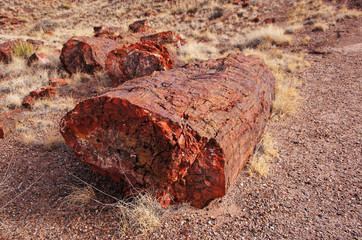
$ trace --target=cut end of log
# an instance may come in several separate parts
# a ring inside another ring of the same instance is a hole
[[[140,187],[152,190],[158,189],[159,195],[171,194],[174,203],[185,201],[191,202],[194,206],[203,207],[214,198],[221,197],[225,194],[225,181],[223,172],[225,156],[215,140],[200,137],[196,132],[189,128],[172,122],[141,107],[132,104],[125,99],[102,97],[90,99],[80,104],[71,112],[67,114],[61,123],[61,132],[67,144],[73,147],[75,153],[82,162],[91,166],[94,171],[104,174],[109,174],[116,181],[126,181],[136,188]],[[82,112],[81,118],[76,114]]]

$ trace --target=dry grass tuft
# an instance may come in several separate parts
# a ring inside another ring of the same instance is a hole
[[[118,201],[115,205],[116,211],[119,221],[119,233],[121,236],[125,236],[129,234],[144,234],[157,228],[160,224],[160,219],[162,215],[165,211],[155,197],[151,194],[147,192],[141,192],[134,198],[130,201]]]
[[[84,187],[71,186],[71,193],[63,199],[62,206],[68,206],[73,208],[78,207],[83,207],[91,202],[91,200],[96,199],[96,195],[92,187],[88,185]]]
[[[294,114],[298,108],[301,99],[299,90],[298,89],[300,83],[296,78],[292,79],[281,74],[274,74],[276,78],[275,99],[272,106],[272,117],[277,119],[286,116]]]
[[[34,49],[33,45],[29,43],[20,41],[14,46],[12,50],[13,50],[15,56],[22,58],[27,58],[33,54],[35,50]]]
[[[253,54],[258,56],[263,59],[266,63],[271,69],[274,75],[276,80],[275,97],[272,108],[272,118],[277,119],[281,118],[285,116],[292,115],[297,109],[301,101],[300,93],[298,89],[300,83],[296,78],[287,77],[288,74],[293,72],[297,69],[301,69],[309,64],[303,60],[303,54],[284,54],[278,50],[270,51],[269,52],[251,49],[247,49],[243,52],[247,55]]]
[[[277,156],[277,152],[278,153],[272,138],[269,134],[264,134],[264,135],[261,140],[257,145],[254,151],[254,154],[251,159],[249,163],[249,170],[248,168],[249,175],[253,175],[253,173],[257,173],[258,175],[263,176],[267,175],[270,169],[270,165],[269,164],[272,159]]]
[[[269,26],[258,29],[253,31],[248,34],[247,35],[244,44],[242,45],[246,47],[250,47],[254,48],[260,45],[288,45],[290,44],[292,39],[291,36],[285,34],[285,30],[284,29],[274,25],[269,25]]]

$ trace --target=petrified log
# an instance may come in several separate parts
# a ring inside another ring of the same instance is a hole
[[[116,87],[126,81],[134,78],[139,77],[150,75],[155,71],[168,70],[172,68],[173,61],[170,56],[166,47],[155,43],[151,41],[127,45],[125,45],[122,47],[114,50],[110,52],[106,61],[105,67],[108,75]]]
[[[121,44],[113,40],[105,38],[85,37],[73,37],[64,44],[60,57],[62,63],[66,70],[70,73],[76,73],[77,71],[89,73],[93,73],[104,68],[105,63],[108,53],[113,50],[121,46]]]
[[[157,190],[160,196],[171,194],[174,203],[185,201],[190,202],[193,206],[201,208],[207,205],[213,199],[224,196],[226,192],[248,160],[261,136],[270,114],[272,101],[274,94],[274,77],[264,62],[257,57],[238,54],[221,59],[207,61],[185,67],[157,73],[150,76],[134,79],[100,96],[83,101],[64,117],[61,122],[61,132],[67,144],[71,146],[79,160],[85,164],[91,165],[93,170],[111,175],[114,179],[128,181],[133,187]]]
[[[31,108],[36,102],[36,100],[47,97],[50,98],[54,97],[56,94],[56,89],[50,86],[48,86],[30,92],[30,94],[26,97],[25,98],[22,103],[22,106],[26,108]]]

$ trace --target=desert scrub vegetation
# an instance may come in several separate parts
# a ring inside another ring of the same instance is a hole
[[[20,58],[27,58],[32,55],[35,51],[33,45],[29,43],[21,41],[19,41],[13,48],[14,55]]]
[[[118,234],[121,236],[127,236],[128,233],[132,233],[132,235],[144,235],[148,232],[156,229],[160,224],[162,215],[166,213],[167,209],[162,208],[158,200],[153,194],[144,191],[140,191],[136,196],[131,199],[122,200],[118,201],[115,205],[115,210],[118,220]]]
[[[107,208],[115,212],[117,230],[116,235],[122,238],[130,235],[138,237],[144,236],[148,232],[154,230],[160,226],[162,216],[167,213],[168,209],[161,206],[162,201],[167,199],[158,199],[155,194],[150,192],[133,188],[133,193],[131,196],[120,199],[110,195],[95,187],[72,174],[69,174],[85,185],[82,187],[74,186],[70,186],[70,192],[62,201],[61,208],[75,208],[82,209],[93,202],[102,208],[108,207]],[[112,199],[115,203],[104,203],[98,200],[96,192]]]
[[[268,25],[268,26],[258,29],[254,30],[247,34],[245,38],[244,43],[242,43],[242,47],[250,48],[254,48],[259,46],[260,45],[264,45],[268,46],[273,45],[288,45],[291,43],[292,39],[291,35],[286,35],[284,29],[280,27],[273,25]]]
[[[275,146],[275,144],[272,137],[268,134],[264,134],[261,140],[257,145],[254,151],[254,153],[250,160],[248,169],[249,175],[254,175],[252,174],[256,173],[261,176],[264,176],[268,174],[270,167],[270,163],[273,158],[277,157],[278,152]]]
[[[292,10],[288,14],[287,18],[290,25],[298,24],[309,25],[314,25],[315,31],[325,31],[330,25],[334,25],[336,21],[344,20],[342,19],[347,18],[357,17],[361,15],[361,11],[344,7],[336,8],[338,7],[330,5],[320,0],[303,0],[301,1],[294,1]]]
[[[54,149],[63,145],[64,141],[59,131],[59,124],[60,118],[73,108],[75,105],[73,97],[63,97],[57,96],[51,99],[42,99],[36,102],[30,111],[22,113],[17,119],[15,130],[19,137],[20,142],[28,146],[39,146],[45,149],[50,150]]]

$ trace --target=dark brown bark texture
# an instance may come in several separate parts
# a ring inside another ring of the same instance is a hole
[[[224,196],[226,192],[248,160],[261,136],[270,114],[272,101],[274,97],[274,76],[263,61],[257,57],[238,54],[221,59],[206,61],[132,80],[100,96],[83,101],[64,117],[61,122],[61,132],[67,144],[71,146],[80,161],[92,166],[93,170],[110,175],[115,179],[126,181],[134,187],[157,191],[159,196],[171,195],[173,203],[190,202],[192,206],[203,208],[213,199]]]
[[[60,59],[65,69],[70,73],[82,72],[89,73],[93,73],[96,71],[103,69],[109,52],[123,45],[113,40],[105,38],[87,37],[73,37],[64,44],[61,54]]]

